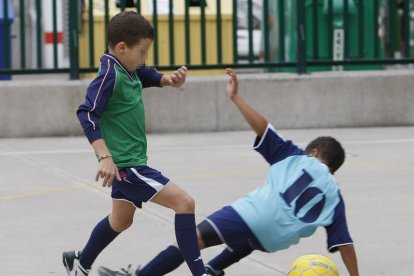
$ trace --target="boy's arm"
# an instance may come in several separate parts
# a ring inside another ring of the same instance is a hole
[[[140,80],[142,84],[143,88],[152,87],[161,87],[161,80],[163,76],[163,74],[158,72],[154,67],[149,67],[144,64],[144,65],[137,69],[137,73]]]
[[[161,86],[171,86],[177,88],[181,87],[184,83],[186,79],[188,69],[184,66],[181,66],[180,68],[175,71],[170,75],[163,75],[161,78],[160,82]]]
[[[351,276],[359,276],[357,261],[355,250],[353,245],[344,245],[342,246],[338,246],[338,248],[341,254],[342,259],[350,275]]]
[[[259,137],[262,137],[268,125],[268,121],[260,114],[247,103],[238,93],[238,89],[237,76],[233,69],[227,68],[225,73],[230,77],[227,86],[227,92],[229,97],[238,108],[254,131],[256,132]]]
[[[121,178],[118,170],[112,159],[112,155],[111,155],[109,150],[106,145],[104,139],[97,139],[91,143],[91,147],[92,146],[98,158],[99,162],[98,169],[96,174],[95,181],[98,181],[100,177],[103,179],[102,186],[105,187],[105,186],[110,187],[112,186],[113,179],[116,178],[121,182]]]
[[[138,70],[137,68],[137,73],[141,81],[143,88],[152,87],[159,87],[170,86],[178,88],[182,86],[186,79],[188,69],[184,65],[175,71],[170,75],[166,75],[158,72],[155,68],[146,66],[147,65],[142,65]]]
[[[109,73],[110,67],[108,66],[105,71],[92,81],[87,90],[87,94],[85,98],[85,102],[81,104],[77,111],[77,115],[81,124],[85,134],[99,159],[100,159],[96,176],[96,182],[99,178],[103,178],[103,187],[107,186],[110,187],[115,176],[119,180],[121,180],[117,169],[110,155],[110,152],[103,139],[100,127],[99,120],[107,105],[112,94],[113,88],[115,82],[114,75]]]
[[[325,226],[328,236],[328,251],[333,252],[340,251],[342,259],[348,271],[351,276],[357,276],[359,275],[358,271],[357,260],[352,238],[350,236],[348,229],[345,212],[345,204],[340,191],[338,191],[339,201],[335,209],[335,212],[332,225]]]

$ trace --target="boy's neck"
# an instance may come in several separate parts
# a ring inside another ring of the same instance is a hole
[[[125,70],[129,73],[131,73],[131,72],[127,70],[126,66],[123,64],[122,60],[119,55],[116,54],[116,52],[110,49],[109,48],[108,52],[111,56],[115,57]]]
[[[111,49],[108,50],[110,51],[108,51],[110,55],[114,56],[117,60],[121,62],[121,58],[118,56],[116,52]]]

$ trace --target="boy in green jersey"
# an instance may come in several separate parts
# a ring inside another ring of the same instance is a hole
[[[197,241],[194,213],[195,207],[194,200],[184,191],[157,170],[147,166],[147,143],[145,129],[145,116],[142,95],[142,88],[153,86],[168,86],[179,87],[186,81],[187,67],[181,67],[169,76],[158,73],[154,68],[146,67],[145,62],[154,37],[154,29],[146,19],[134,12],[128,11],[114,15],[107,28],[107,35],[109,50],[101,58],[99,73],[88,87],[85,102],[79,106],[77,114],[84,131],[96,154],[99,162],[95,180],[103,179],[103,187],[112,187],[112,213],[95,226],[87,243],[82,251],[69,251],[63,253],[63,262],[69,276],[80,276],[88,274],[94,261],[103,249],[132,224],[136,207],[141,208],[143,202],[151,201],[175,211],[175,228],[177,243],[193,275],[204,275],[204,267]]]

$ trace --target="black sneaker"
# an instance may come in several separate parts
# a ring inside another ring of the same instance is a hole
[[[108,268],[102,266],[98,268],[98,274],[101,276],[132,276],[131,267],[131,265],[129,265],[126,269],[122,268],[121,271],[115,271]]]
[[[216,270],[211,267],[212,266],[206,265],[205,266],[206,272],[208,275],[215,276],[221,276],[225,275],[224,271],[222,270]]]
[[[79,261],[81,253],[81,251],[66,251],[68,252],[63,252],[63,265],[65,266],[67,273],[68,276],[87,276],[89,272],[89,271],[85,269],[80,265]]]

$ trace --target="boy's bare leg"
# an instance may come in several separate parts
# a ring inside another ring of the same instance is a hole
[[[186,192],[173,182],[170,182],[159,192],[151,199],[151,201],[162,206],[169,208],[173,210],[178,214],[193,214],[195,210],[195,205],[194,201],[191,196],[189,196]]]
[[[127,229],[132,225],[133,221],[134,215],[136,208],[132,203],[120,200],[112,200],[112,213],[109,217],[109,222],[113,230],[120,233],[121,232]]]
[[[123,231],[130,227],[133,221],[134,213],[136,208],[133,204],[125,201],[117,200],[112,200],[112,214],[106,217],[97,224],[93,230],[87,243],[83,250],[79,261],[81,266],[86,269],[90,269],[95,260],[105,247],[110,243]]]
[[[194,214],[195,206],[194,200],[183,190],[174,183],[171,182],[163,188],[151,201],[160,205],[171,209],[176,212],[175,219],[175,230],[177,243],[184,258],[193,275],[203,275],[205,271],[204,264],[201,257],[196,231],[195,218]]]

